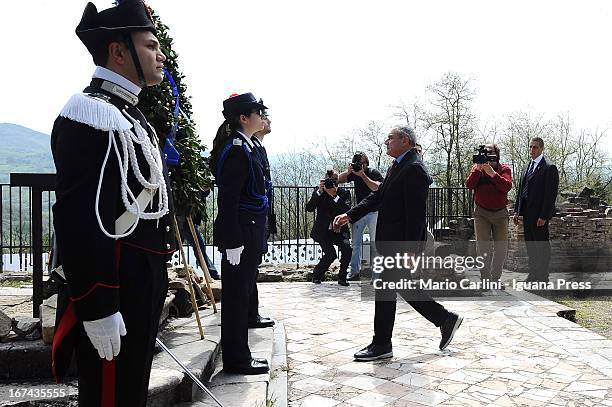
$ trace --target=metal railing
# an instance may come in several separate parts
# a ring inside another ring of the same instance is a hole
[[[274,207],[277,218],[278,233],[269,238],[276,253],[268,254],[263,262],[281,262],[292,263],[301,259],[317,256],[318,245],[308,239],[314,222],[314,214],[306,211],[305,206],[315,188],[311,186],[274,186]],[[32,200],[30,187],[12,187],[8,184],[0,184],[0,216],[2,223],[0,229],[0,245],[3,269],[30,271],[32,266],[31,254],[32,250],[31,238]],[[427,219],[430,229],[446,227],[451,219],[472,217],[473,209],[472,192],[465,188],[430,188],[427,203]],[[42,209],[43,249],[46,253],[50,248],[52,229],[52,208],[55,198],[54,192],[44,192]],[[199,227],[208,248],[212,245],[212,229],[217,210],[217,189],[213,188],[207,202],[207,217]],[[355,204],[354,189],[350,186],[345,186],[353,195],[352,203]],[[213,262],[219,262],[213,249]]]
[[[2,255],[0,262],[2,269],[16,269],[26,271],[31,271],[32,264],[31,260],[32,246],[32,189],[28,187],[18,187],[2,183],[0,187],[0,251]],[[49,251],[52,231],[52,214],[51,207],[55,199],[54,192],[46,191],[43,195],[42,205],[43,251]]]

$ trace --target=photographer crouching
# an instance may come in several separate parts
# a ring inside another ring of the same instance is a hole
[[[328,167],[325,178],[320,181],[320,185],[313,193],[306,206],[307,212],[316,212],[315,221],[310,235],[322,248],[323,256],[313,270],[313,283],[320,284],[331,264],[337,257],[334,245],[340,250],[340,268],[338,276],[338,285],[348,286],[347,277],[347,271],[352,252],[350,244],[350,234],[347,224],[337,230],[333,230],[332,223],[335,217],[349,210],[351,205],[351,196],[349,191],[338,186],[338,174]]]
[[[510,166],[500,163],[500,151],[496,144],[488,144],[479,146],[478,153],[473,156],[473,165],[470,173],[466,181],[467,188],[474,190],[475,207],[474,212],[474,226],[478,255],[484,257],[484,266],[481,270],[481,280],[498,281],[501,277],[502,269],[508,250],[508,226],[509,216],[507,208],[508,198],[508,193],[512,187],[512,178]],[[493,253],[491,256],[491,240],[493,240]]]

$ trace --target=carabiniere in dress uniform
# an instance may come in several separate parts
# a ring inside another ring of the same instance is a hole
[[[159,47],[150,13],[142,1],[126,0],[118,6],[99,12],[91,2],[87,6],[75,32],[92,55],[97,66],[90,85],[70,98],[54,123],[51,139],[51,146],[57,173],[56,202],[53,208],[55,233],[65,280],[58,297],[58,313],[52,351],[54,373],[58,381],[65,375],[74,350],[78,372],[79,406],[145,406],[158,322],[167,292],[166,260],[175,249],[173,200],[166,168],[155,133],[137,106],[141,87],[159,84],[163,78],[161,67],[165,58]]]

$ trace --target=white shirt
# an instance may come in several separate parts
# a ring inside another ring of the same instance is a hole
[[[141,90],[140,87],[121,75],[113,71],[101,66],[97,66],[91,78],[96,78],[106,80],[120,86],[135,95],[138,96]]]
[[[243,136],[243,137],[247,143],[247,144],[250,148],[252,150],[254,146],[253,143],[253,141],[242,132],[240,130],[236,130],[239,134]]]
[[[528,175],[534,171],[535,169],[539,164],[543,157],[543,154],[541,154],[533,160],[532,159],[533,165],[530,162],[530,167],[531,169]],[[529,172],[529,167],[528,170]]]
[[[256,144],[259,147],[263,147],[262,143],[256,136],[252,136],[251,139],[251,140],[255,146]]]

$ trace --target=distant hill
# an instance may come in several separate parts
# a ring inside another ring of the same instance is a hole
[[[0,123],[0,183],[9,183],[9,173],[14,172],[55,172],[50,146],[50,136],[30,129],[22,126],[8,123]]]

